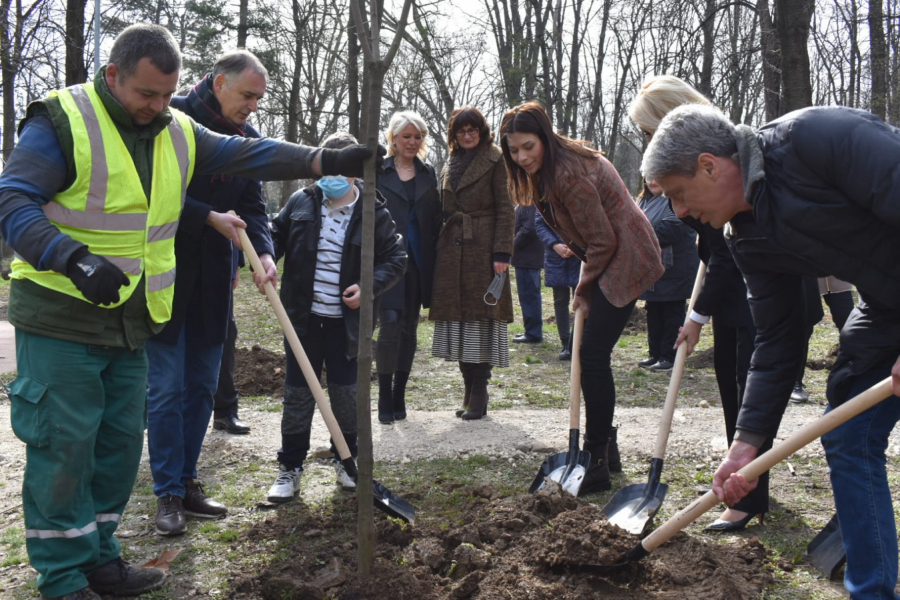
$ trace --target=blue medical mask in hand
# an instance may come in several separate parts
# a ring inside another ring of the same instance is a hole
[[[345,176],[323,176],[317,181],[317,185],[323,192],[326,197],[332,199],[342,198],[350,189],[352,185]]]

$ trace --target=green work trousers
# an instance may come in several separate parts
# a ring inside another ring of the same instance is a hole
[[[38,588],[44,596],[57,597],[88,586],[86,573],[120,556],[120,546],[114,535],[134,484],[142,452],[146,408],[147,362],[144,350],[105,347],[60,340],[16,330],[18,377],[8,386],[11,403],[11,423],[15,435],[27,445],[25,473],[22,492],[28,556],[32,565],[38,572]]]

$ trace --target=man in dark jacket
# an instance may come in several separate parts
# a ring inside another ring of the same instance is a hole
[[[247,233],[266,270],[265,279],[275,282],[273,250],[260,182],[245,178],[217,175],[196,177],[190,184],[175,240],[177,266],[172,318],[164,330],[146,343],[149,361],[148,390],[148,442],[151,468],[158,505],[155,530],[161,535],[177,535],[186,531],[185,514],[201,518],[225,517],[227,507],[206,497],[196,479],[198,458],[213,407],[223,349],[227,337],[231,310],[234,257],[232,242],[206,223],[212,213],[224,214],[233,209],[247,224]],[[259,133],[246,122],[267,89],[267,71],[260,61],[247,50],[236,50],[220,57],[209,74],[186,95],[172,99],[172,104],[209,129],[223,135],[259,138]],[[241,424],[232,416],[234,426]]]
[[[756,131],[744,126],[735,127],[715,108],[685,105],[671,112],[662,122],[645,154],[641,171],[660,182],[679,216],[689,215],[718,228],[730,224],[726,232],[735,261],[744,275],[758,335],[735,438],[727,457],[715,474],[713,488],[724,501],[735,503],[756,485],[735,472],[754,458],[761,440],[775,433],[793,387],[804,342],[803,275],[820,276],[831,274],[856,285],[861,298],[841,333],[840,351],[828,384],[829,410],[891,374],[894,395],[823,436],[847,559],[845,583],[853,598],[893,598],[897,579],[897,541],[892,502],[885,469],[887,438],[900,417],[900,274],[900,205],[896,166],[900,148],[900,132],[866,111],[837,107],[804,109],[789,114]]]
[[[513,337],[513,343],[539,343],[543,341],[542,326],[541,270],[544,263],[544,252],[542,244],[535,230],[535,205],[527,206],[517,206],[515,210],[515,227],[514,250],[510,263],[515,269],[519,300],[523,316],[524,332]]]

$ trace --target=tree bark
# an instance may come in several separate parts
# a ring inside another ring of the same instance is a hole
[[[871,111],[882,119],[886,119],[887,93],[887,44],[885,35],[883,6],[881,0],[870,0],[868,17],[871,52]]]
[[[87,70],[85,62],[85,39],[84,32],[86,0],[66,0],[66,36],[65,40],[66,56],[65,63],[66,87],[87,81]]]
[[[775,0],[777,20],[776,29],[781,50],[783,93],[783,114],[812,105],[812,91],[810,75],[809,58],[807,45],[809,36],[811,19],[814,8],[814,0]]]

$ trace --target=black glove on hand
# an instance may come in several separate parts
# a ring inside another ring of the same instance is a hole
[[[106,305],[116,303],[120,300],[119,287],[131,285],[128,278],[122,270],[104,258],[90,253],[85,247],[72,254],[67,264],[67,275],[77,288],[85,297],[89,301],[95,304]]]
[[[349,177],[363,177],[364,162],[371,157],[371,151],[365,145],[352,145],[340,150],[326,149],[321,150],[321,165],[322,175],[341,175]],[[386,154],[386,148],[379,144],[376,156],[376,167],[380,168]]]

